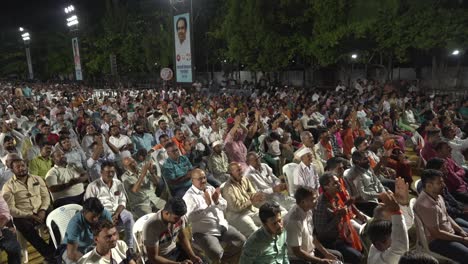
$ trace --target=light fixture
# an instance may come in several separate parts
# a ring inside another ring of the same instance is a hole
[[[70,12],[74,11],[74,6],[72,5],[69,6],[64,9],[64,10],[66,14],[70,13]]]
[[[30,36],[28,32],[27,32],[25,33],[24,33],[21,35],[23,38],[28,37]]]
[[[19,27],[19,31],[22,32],[24,31],[24,28],[23,27]]]
[[[28,37],[23,37],[23,40],[26,41],[30,40],[30,39],[29,35]]]
[[[67,17],[67,22],[70,22],[74,20],[77,20],[77,16],[75,15],[72,16],[68,18]]]
[[[69,22],[67,22],[67,26],[69,27],[79,24],[79,21],[77,20],[73,20]]]
[[[455,49],[452,53],[452,55],[456,56],[460,54],[460,51],[457,49]]]
[[[352,54],[351,57],[353,59],[357,59],[358,55],[356,54]]]

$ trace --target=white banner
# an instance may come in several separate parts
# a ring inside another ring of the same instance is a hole
[[[73,38],[72,39],[72,44],[74,60],[75,70],[76,80],[83,80],[81,65],[80,56],[79,50],[78,39],[77,37]]]
[[[174,36],[175,40],[176,72],[176,81],[179,83],[192,83],[192,62],[191,58],[190,27],[190,17],[189,13],[185,13],[178,15],[174,16]]]

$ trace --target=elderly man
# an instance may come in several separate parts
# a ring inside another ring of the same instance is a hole
[[[99,197],[105,208],[107,210],[111,213],[113,222],[124,227],[125,235],[125,241],[129,247],[133,248],[133,237],[132,230],[134,222],[133,215],[125,209],[127,199],[126,198],[124,186],[120,180],[114,178],[116,173],[115,164],[107,161],[102,163],[101,168],[101,177],[89,184],[86,190],[84,198],[87,199],[91,197]]]
[[[47,215],[47,210],[50,205],[50,197],[45,182],[41,177],[28,174],[26,163],[21,159],[12,159],[11,166],[14,176],[3,185],[3,195],[13,217],[16,228],[31,245],[48,261],[53,261],[54,251],[51,239],[49,245],[40,237],[36,228],[45,223]]]
[[[213,142],[212,146],[213,150],[212,154],[209,156],[208,161],[208,168],[215,178],[220,181],[223,182],[227,181],[229,178],[229,174],[227,173],[228,169],[229,162],[226,154],[223,150],[224,145],[222,141],[218,140],[218,141]]]
[[[301,162],[293,172],[293,183],[292,181],[294,191],[300,186],[305,186],[318,191],[319,185],[319,178],[313,165],[312,162],[314,158],[312,152],[309,148],[304,148],[295,154],[300,158]]]
[[[192,182],[192,187],[186,193],[183,198],[187,206],[188,221],[192,223],[192,230],[195,243],[202,248],[213,263],[221,263],[222,257],[230,257],[239,254],[245,241],[245,237],[234,227],[228,224],[224,216],[224,211],[227,206],[227,202],[221,195],[219,189],[207,185],[207,178],[202,169],[195,169],[191,172]],[[224,241],[228,244],[225,252],[220,243]]]
[[[123,164],[126,170],[122,177],[121,176],[128,198],[128,206],[135,217],[137,219],[144,215],[158,210],[163,208],[165,204],[165,201],[157,197],[155,193],[155,189],[153,184],[157,184],[153,173],[154,169],[153,163],[150,161],[145,162],[140,170],[136,161],[132,157],[127,157],[123,159]]]
[[[246,176],[252,183],[258,191],[264,193],[267,201],[275,200],[281,207],[287,211],[294,205],[294,200],[290,197],[283,194],[282,192],[287,191],[288,187],[287,184],[281,182],[273,173],[272,169],[265,163],[261,163],[261,159],[256,152],[249,152],[247,155],[247,162],[249,166]]]
[[[241,165],[238,163],[234,162],[229,165],[230,178],[226,183],[222,191],[223,196],[227,202],[226,217],[230,223],[231,223],[246,237],[250,236],[261,224],[258,217],[258,211],[257,206],[264,202],[265,198],[263,193],[257,191],[250,181],[244,177]]]
[[[322,163],[318,158],[318,156],[315,150],[314,138],[312,134],[308,131],[303,131],[300,135],[302,146],[294,153],[295,159],[295,160],[300,162],[300,159],[299,152],[306,148],[310,149],[311,152],[313,157],[312,164],[313,164],[315,169],[318,176],[322,175],[324,172],[324,166]]]

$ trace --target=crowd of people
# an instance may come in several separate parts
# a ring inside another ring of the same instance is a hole
[[[415,230],[422,226],[429,250],[461,264],[468,259],[468,177],[467,173],[468,143],[467,134],[468,100],[436,95],[358,80],[353,87],[346,87],[340,83],[336,90],[301,89],[292,87],[253,89],[246,95],[205,93],[197,89],[141,90],[123,89],[103,92],[78,84],[0,83],[0,187],[2,191],[0,198],[0,246],[8,255],[8,263],[21,263],[21,248],[14,233],[18,232],[50,263],[243,263],[330,263],[438,263],[436,259],[425,253],[415,251]],[[39,235],[51,210],[77,203],[83,207],[69,222],[63,237],[53,228],[49,235],[60,238],[57,247]],[[138,239],[134,240],[133,227],[136,220],[149,216]],[[423,168],[417,193],[411,189],[415,168]],[[417,164],[406,155],[414,151],[423,164]],[[411,195],[418,197],[410,203]]]

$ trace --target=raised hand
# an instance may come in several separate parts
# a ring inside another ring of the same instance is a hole
[[[408,205],[409,203],[409,184],[405,182],[403,178],[399,177],[395,179],[395,192],[394,196],[399,205]]]

